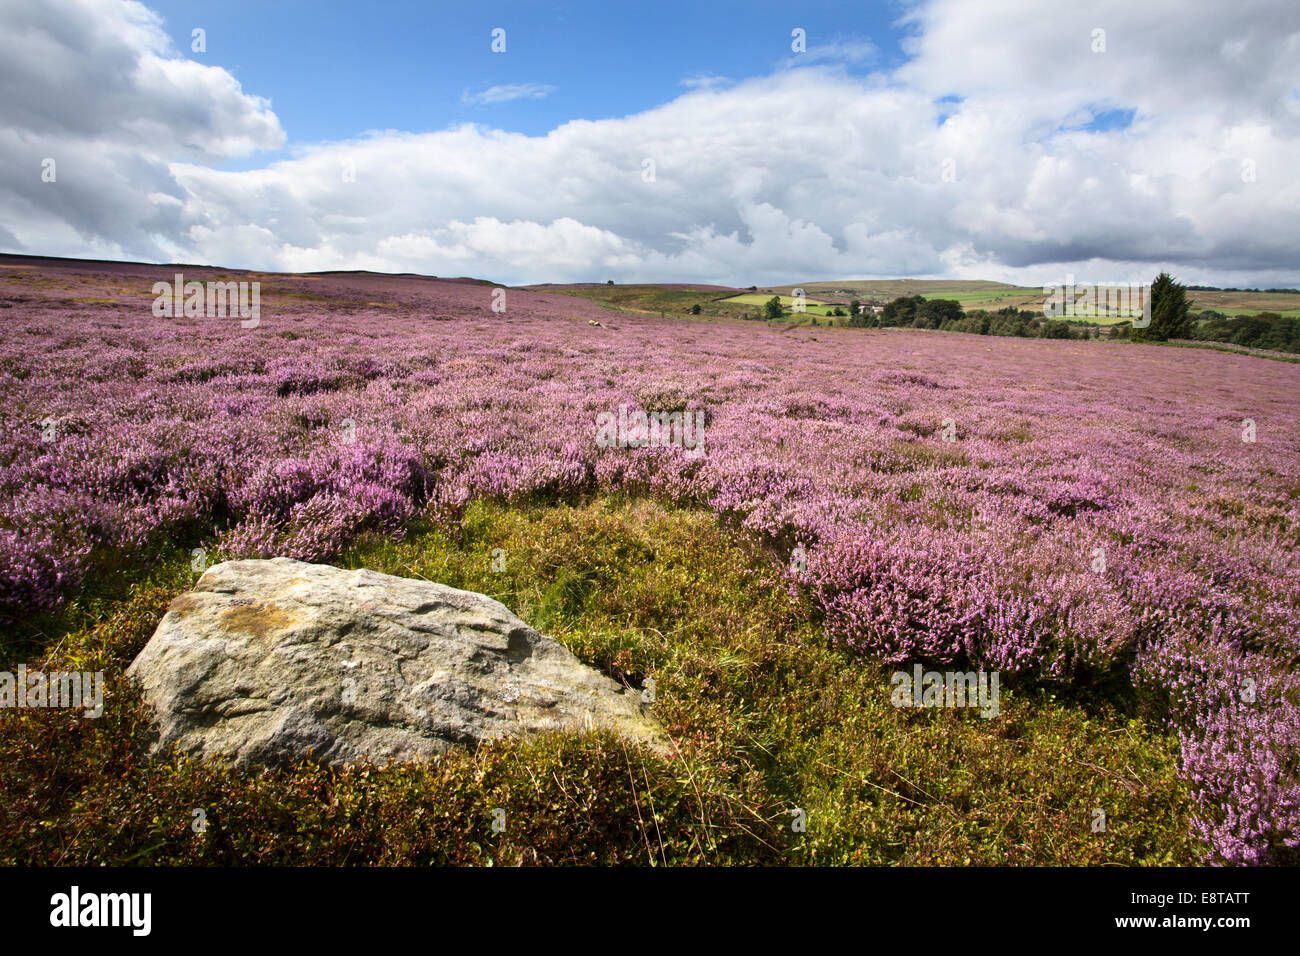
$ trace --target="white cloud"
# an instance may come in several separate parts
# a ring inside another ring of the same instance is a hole
[[[692,89],[709,89],[727,85],[732,82],[728,77],[711,74],[695,74],[685,77],[679,81],[679,85]]]
[[[471,93],[467,90],[462,93],[462,102],[474,105],[490,105],[520,99],[541,99],[555,90],[554,86],[537,83],[495,85],[476,93]]]
[[[829,62],[859,64],[874,61],[879,55],[879,50],[870,40],[837,37],[825,42],[818,42],[810,37],[806,42],[806,51],[794,54],[784,62],[789,67]]]
[[[165,236],[177,237],[186,195],[167,169],[170,162],[181,159],[209,162],[282,146],[285,136],[267,100],[246,94],[228,71],[179,58],[156,15],[138,3],[95,0],[38,0],[0,5],[0,170],[0,221],[13,224],[10,251],[117,256],[156,256],[173,247]],[[41,179],[46,160],[53,160],[54,182]]]
[[[743,285],[870,275],[947,275],[1028,282],[1147,279],[1162,267],[1186,279],[1252,286],[1300,283],[1299,100],[1300,8],[1268,2],[1096,2],[1059,11],[1029,0],[930,0],[912,7],[911,60],[895,71],[854,78],[830,62],[729,85],[699,76],[688,91],[657,108],[623,118],[570,122],[537,137],[472,125],[424,134],[384,132],[353,140],[299,147],[292,158],[242,173],[209,167],[210,152],[279,145],[279,126],[265,101],[246,96],[224,72],[197,72],[169,61],[153,20],[136,8],[90,32],[107,62],[148,62],[98,115],[82,115],[71,95],[42,113],[30,104],[1,106],[0,156],[22,159],[0,172],[0,220],[27,249],[54,254],[160,255],[266,269],[362,268],[489,277],[508,282],[599,280],[712,281]],[[0,68],[28,87],[45,82],[92,85],[93,68],[33,54]],[[26,142],[37,128],[55,145],[76,143],[56,189],[43,189]],[[192,117],[191,130],[154,141],[134,117]],[[1078,128],[1106,109],[1134,109],[1133,125],[1100,133]],[[1092,29],[1106,29],[1106,53],[1092,53]],[[10,45],[41,50],[51,42],[28,36]],[[654,161],[654,181],[643,180],[646,158]],[[25,32],[58,30],[57,18]],[[155,108],[193,101],[193,110]],[[30,168],[29,183],[11,171]]]

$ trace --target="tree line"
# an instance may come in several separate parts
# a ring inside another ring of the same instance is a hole
[[[901,296],[888,303],[878,315],[853,299],[846,314],[837,309],[831,315],[847,315],[849,327],[863,328],[899,327],[1030,338],[1079,339],[1106,337],[1145,342],[1176,340],[1212,341],[1273,350],[1300,352],[1300,320],[1269,312],[1232,318],[1212,310],[1193,315],[1187,295],[1188,288],[1163,271],[1150,285],[1150,324],[1141,328],[1125,321],[1105,328],[1085,321],[1049,319],[1034,311],[1009,306],[993,311],[981,309],[966,311],[958,300],[928,299],[921,295]],[[763,318],[780,319],[787,312],[776,295],[763,305]]]

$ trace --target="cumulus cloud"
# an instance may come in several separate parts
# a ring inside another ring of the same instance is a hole
[[[181,58],[163,31],[158,16],[138,3],[95,0],[37,0],[0,5],[0,150],[0,220],[13,225],[0,236],[5,248],[69,254],[160,256],[177,247],[180,214],[188,197],[168,167],[175,160],[210,162],[281,146],[285,136],[267,100],[246,93],[227,71]]]
[[[358,268],[491,277],[506,282],[617,280],[759,283],[881,275],[944,275],[1029,282],[1143,280],[1167,266],[1186,279],[1241,285],[1297,284],[1300,190],[1293,158],[1300,153],[1300,11],[1265,0],[1241,0],[1226,8],[1212,2],[1097,2],[1047,10],[1033,0],[926,0],[907,9],[908,61],[890,72],[850,76],[842,62],[871,52],[844,40],[838,62],[816,62],[733,84],[702,77],[660,107],[621,118],[570,122],[535,137],[473,124],[431,133],[378,132],[347,141],[300,146],[292,158],[241,173],[213,169],[211,154],[278,146],[283,137],[267,102],[244,94],[227,74],[177,66],[151,14],[138,6],[85,1],[70,5],[98,16],[98,68],[33,54],[2,66],[16,82],[95,86],[96,71],[137,64],[98,115],[82,115],[76,104],[3,106],[0,154],[33,168],[30,184],[4,169],[0,198],[11,245],[60,255],[118,248],[123,255],[289,270]],[[104,143],[60,165],[58,187],[41,183],[28,141],[39,132],[48,145]],[[27,45],[89,43],[84,34],[27,10],[20,18]],[[142,150],[138,116],[166,116],[171,103],[182,132]],[[1131,109],[1129,124],[1095,129],[1090,120]]]

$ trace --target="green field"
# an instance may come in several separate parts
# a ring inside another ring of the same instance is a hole
[[[805,293],[840,303],[855,297],[868,304],[883,305],[900,296],[921,295],[925,297],[957,300],[967,310],[983,308],[993,311],[1007,307],[1041,312],[1044,300],[1043,287],[1029,287],[979,280],[941,280],[886,279],[882,280],[837,280],[822,282],[808,282],[772,287],[772,292],[787,294],[795,288],[803,288]],[[1289,293],[1247,292],[1228,292],[1189,290],[1188,297],[1193,311],[1214,310],[1232,317],[1272,312],[1293,318],[1300,317],[1300,295]],[[1094,322],[1099,325],[1112,324],[1121,320],[1104,319]]]
[[[1244,308],[1209,304],[1199,297],[1216,294],[1196,292],[1188,294],[1192,303],[1191,307],[1194,312],[1211,309],[1222,312],[1231,318],[1246,316],[1254,316],[1269,312],[1277,314],[1287,318],[1300,318],[1300,307],[1282,308]]]
[[[731,297],[723,301],[762,306],[772,298],[772,294],[758,293],[747,293]],[[795,300],[791,295],[779,295],[782,305],[788,307],[792,306]],[[806,297],[805,303],[823,305],[821,301]]]
[[[775,293],[746,293],[721,300],[727,303],[755,307],[759,310],[772,298]],[[808,314],[827,316],[831,309],[838,307],[845,311],[844,304],[828,303],[821,300],[805,297],[804,302],[805,309]],[[779,297],[783,308],[792,309],[796,301],[793,296],[782,294]]]
[[[696,304],[701,307],[700,317],[741,317],[744,309],[723,304],[731,290],[712,288],[666,288],[654,285],[592,285],[588,286],[567,286],[527,287],[537,291],[583,298],[611,309],[639,314],[661,315],[665,317],[693,318],[691,311]]]
[[[625,312],[688,319],[761,319],[763,306],[775,293],[740,293],[723,288],[667,288],[653,285],[567,286],[530,287],[534,290],[583,298],[608,308]],[[781,324],[803,324],[828,316],[830,309],[837,306],[806,298],[806,313],[786,313]],[[782,300],[787,309],[793,304],[793,297],[783,295]],[[831,320],[840,324],[847,324],[847,317]],[[694,305],[700,305],[700,315],[692,314]]]
[[[935,280],[893,279],[885,280],[840,280],[776,286],[752,292],[713,287],[669,288],[653,285],[609,285],[533,287],[543,291],[585,298],[606,307],[632,313],[681,318],[761,318],[763,305],[776,294],[788,311],[795,301],[790,293],[797,288],[805,290],[805,314],[787,313],[782,323],[806,324],[818,319],[827,319],[834,308],[846,310],[849,302],[856,298],[865,306],[883,306],[897,297],[919,295],[932,299],[956,299],[965,310],[1015,308],[1041,313],[1045,298],[1041,287],[1027,287],[977,280]],[[1188,291],[1193,312],[1210,309],[1233,316],[1275,312],[1290,318],[1300,318],[1300,294]],[[1073,318],[1074,325],[1110,326],[1130,321],[1123,317]],[[833,324],[847,324],[847,318],[830,318]],[[701,313],[696,317],[691,310],[699,304]]]
[[[1043,295],[1041,287],[1022,287],[977,280],[936,280],[891,279],[887,280],[837,280],[826,282],[812,282],[773,287],[773,291],[787,294],[795,288],[803,288],[806,294],[815,295],[838,302],[846,302],[855,297],[867,304],[883,305],[898,297],[921,295],[929,299],[937,298],[957,300],[967,309],[985,308],[994,310],[1009,306],[1036,310],[1042,307]]]

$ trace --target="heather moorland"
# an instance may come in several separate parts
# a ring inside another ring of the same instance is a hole
[[[1122,342],[1020,339],[894,329],[775,327],[724,319],[690,322],[605,309],[585,298],[467,281],[364,274],[237,275],[211,269],[11,260],[0,271],[0,609],[6,665],[105,667],[111,706],[98,724],[55,713],[0,713],[0,831],[6,861],[531,862],[552,860],[1075,863],[1295,863],[1300,831],[1300,367],[1250,356]],[[449,757],[428,767],[353,772],[304,767],[260,777],[185,761],[147,765],[131,747],[142,718],[122,671],[199,567],[228,558],[275,555],[418,575],[489,593],[620,681],[655,681],[674,756],[630,755],[605,738],[542,740]],[[890,671],[917,665],[998,671],[1005,699],[999,717],[890,707]],[[179,272],[188,280],[260,279],[261,320],[153,315],[151,286]],[[702,424],[695,447],[611,447],[596,440],[599,415],[676,412]],[[504,791],[528,806],[529,828],[496,837],[469,828]],[[186,825],[196,800],[224,804],[227,822],[196,841]],[[808,831],[790,832],[791,807],[807,809]]]

